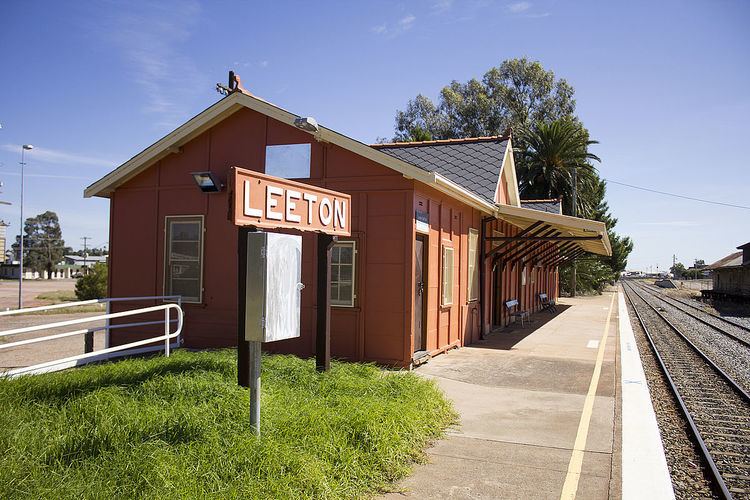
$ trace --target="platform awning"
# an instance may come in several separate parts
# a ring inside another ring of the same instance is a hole
[[[612,252],[605,223],[564,215],[507,205],[498,205],[496,211],[496,217],[506,221],[521,229],[520,234],[513,236],[487,237],[487,239],[499,244],[497,250],[501,250],[506,253],[521,244],[539,248],[542,243],[553,243],[560,252],[570,255],[581,254],[585,252],[607,256],[611,256]],[[514,255],[520,255],[524,253],[519,249]]]

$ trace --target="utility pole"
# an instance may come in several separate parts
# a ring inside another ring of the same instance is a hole
[[[577,217],[577,167],[573,167],[572,172],[572,213],[573,217]],[[573,258],[573,265],[571,277],[571,297],[576,297],[577,275],[577,262],[575,258]]]
[[[23,213],[24,191],[24,168],[26,164],[24,155],[26,150],[32,150],[33,146],[29,144],[23,144],[21,150],[21,182],[20,205],[20,225],[19,232],[20,238],[19,247],[19,284],[18,309],[22,309],[23,305],[23,272],[24,250],[24,220]]]
[[[88,258],[87,249],[87,241],[93,238],[86,236],[79,238],[83,240],[84,252],[84,256],[83,254],[84,260],[83,266],[84,268],[84,273],[87,274],[87,256]]]

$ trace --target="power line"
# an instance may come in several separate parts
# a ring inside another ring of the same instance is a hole
[[[606,182],[620,185],[632,188],[659,194],[705,203],[749,210],[750,210],[750,206],[746,206],[727,203],[697,198],[688,196],[665,192],[648,188],[633,185],[609,179],[604,179]]]

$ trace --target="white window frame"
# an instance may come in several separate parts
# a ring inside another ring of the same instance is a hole
[[[480,292],[479,287],[479,272],[480,268],[479,257],[479,231],[473,228],[469,228],[469,234],[467,244],[467,302],[473,302],[478,301]],[[475,244],[473,249],[471,244],[472,234],[475,238]],[[473,250],[474,258],[472,260],[472,251]]]
[[[347,246],[352,248],[352,276],[351,285],[352,291],[350,300],[343,302],[334,302],[334,298],[331,296],[331,307],[351,308],[355,307],[355,303],[357,298],[356,289],[356,275],[357,253],[357,244],[355,240],[338,240],[334,245],[334,247],[338,246],[340,247]],[[333,278],[331,281],[331,285],[333,285]],[[333,267],[334,263],[332,261],[331,266]]]
[[[441,306],[448,307],[453,305],[455,278],[455,251],[452,245],[443,244],[441,251],[441,274],[440,278],[441,286]],[[450,252],[450,266],[447,268],[450,269],[450,282],[449,287],[446,287],[446,265],[447,252]],[[446,298],[446,290],[449,291],[450,296]]]
[[[169,215],[165,216],[164,229],[164,257],[163,290],[163,295],[175,295],[167,288],[168,280],[168,272],[170,264],[170,249],[171,245],[170,238],[170,222],[174,221],[178,222],[182,219],[198,219],[194,222],[199,222],[200,226],[199,232],[200,238],[200,244],[199,263],[200,267],[199,276],[199,296],[197,301],[184,298],[180,301],[184,303],[203,304],[203,298],[204,249],[205,239],[205,219],[203,215]]]

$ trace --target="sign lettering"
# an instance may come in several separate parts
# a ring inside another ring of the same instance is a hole
[[[350,222],[351,218],[351,197],[347,194],[293,181],[234,167],[230,182],[233,204],[232,215],[234,224],[242,226],[250,225],[262,228],[291,228],[304,231],[317,231],[334,235],[347,236],[351,234]]]

